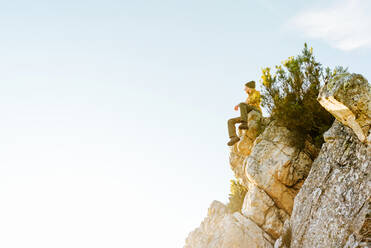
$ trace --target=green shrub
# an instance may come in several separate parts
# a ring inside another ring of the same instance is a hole
[[[275,66],[275,72],[271,73],[271,68],[263,68],[261,77],[262,89],[262,106],[266,107],[272,118],[276,120],[279,124],[286,127],[297,134],[297,145],[303,145],[305,139],[309,139],[319,147],[323,142],[322,134],[330,127],[335,118],[321,106],[317,100],[320,88],[324,84],[332,77],[347,70],[341,67],[337,67],[332,71],[328,68],[324,69],[320,63],[315,60],[312,49],[305,44],[301,54],[295,57],[290,57],[286,60],[282,62],[282,65]]]
[[[229,195],[229,201],[227,205],[228,208],[231,213],[238,212],[240,212],[241,211],[244,199],[247,192],[247,190],[243,185],[238,182],[234,180],[230,180],[231,184],[230,188],[231,192]]]

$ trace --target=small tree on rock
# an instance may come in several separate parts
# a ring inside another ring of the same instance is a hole
[[[233,213],[236,212],[241,212],[242,207],[245,196],[247,192],[247,189],[241,184],[238,181],[234,180],[230,180],[231,184],[230,188],[231,192],[229,195],[229,201],[227,205],[229,212]]]
[[[271,116],[281,125],[296,133],[298,138],[298,145],[302,145],[305,139],[312,139],[312,142],[319,146],[323,143],[322,133],[330,127],[335,118],[323,108],[317,100],[320,88],[324,84],[332,77],[340,73],[346,72],[346,69],[339,67],[332,71],[328,68],[324,69],[321,64],[317,62],[313,54],[313,50],[305,44],[301,54],[295,57],[290,57],[286,60],[282,62],[282,65],[275,66],[275,72],[271,72],[271,68],[263,68],[261,77],[262,89],[262,106],[266,107]]]

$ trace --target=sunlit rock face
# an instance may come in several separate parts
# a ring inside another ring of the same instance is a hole
[[[276,122],[272,122],[259,137],[255,140],[255,144],[250,155],[243,161],[242,167],[244,170],[244,178],[266,192],[278,207],[290,215],[293,207],[294,199],[304,180],[309,173],[314,155],[310,149],[300,149],[296,147],[294,134],[284,127],[277,126]]]
[[[191,232],[186,240],[185,248],[244,248],[248,247],[255,248],[273,248],[274,240],[262,230],[259,226],[249,219],[237,212],[232,214],[228,212],[226,206],[220,202],[214,201],[209,208],[207,216],[201,224],[200,227]]]
[[[250,219],[262,228],[265,232],[269,234],[272,238],[277,239],[280,235],[282,231],[284,222],[289,218],[289,215],[283,210],[277,207],[273,200],[262,190],[255,185],[250,183],[243,205],[242,210],[242,214]]]
[[[323,146],[318,157],[314,162],[310,173],[303,186],[295,199],[295,203],[290,222],[291,233],[290,248],[334,247],[369,247],[366,240],[370,241],[370,216],[369,203],[371,190],[370,179],[371,151],[369,146],[361,142],[353,130],[345,126],[336,120],[332,127],[324,135],[326,142]],[[275,247],[286,247],[278,245],[282,241],[278,240]]]
[[[273,121],[267,126],[262,134],[257,137],[259,126],[253,126],[246,132],[241,133],[241,142],[250,145],[243,148],[242,144],[237,144],[231,149],[230,160],[231,167],[236,177],[248,190],[240,213],[228,213],[227,208],[222,203],[215,201],[210,206],[208,215],[197,229],[190,233],[186,241],[185,248],[206,248],[273,247],[274,242],[282,233],[285,221],[289,220],[294,198],[309,172],[312,162],[313,153],[317,152],[315,148],[309,149],[305,148],[299,149],[295,147],[293,134],[285,128],[277,126]],[[261,121],[261,116],[254,113],[248,116],[257,121]],[[259,124],[252,121],[252,125]]]
[[[351,128],[360,140],[362,142],[367,142],[367,136],[369,136],[369,132],[371,124],[371,87],[367,80],[362,75],[356,74],[343,74],[336,77],[328,83],[322,88],[318,97],[318,100],[322,106],[334,116],[338,121]],[[368,140],[369,144],[371,140]]]
[[[265,129],[263,133],[257,137],[260,131],[258,126],[252,126],[248,131],[240,133],[241,141],[231,149],[230,160],[231,167],[237,179],[248,189],[241,211],[232,214],[228,213],[226,207],[219,202],[213,202],[210,207],[208,215],[199,227],[188,236],[185,248],[246,247],[273,247],[273,243],[282,233],[285,221],[289,220],[294,198],[309,172],[312,162],[312,158],[318,151],[308,144],[302,149],[295,148],[294,135],[284,127],[279,127],[275,122],[271,122]],[[253,113],[249,115],[252,119],[251,126],[261,122],[260,114]],[[241,143],[253,145],[244,148]]]
[[[254,140],[253,146],[247,157],[241,150],[231,150],[230,159],[231,168],[234,172],[237,179],[248,189],[242,209],[242,214],[254,222],[275,240],[281,235],[284,222],[288,219],[291,213],[295,197],[309,172],[313,159],[317,154],[319,150],[308,144],[302,149],[296,147],[294,134],[286,128],[278,126],[276,122],[271,122],[265,129],[263,133]]]

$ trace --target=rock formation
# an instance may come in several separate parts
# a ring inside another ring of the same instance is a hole
[[[322,88],[319,99],[322,105],[338,119],[324,135],[325,142],[318,157],[314,162],[309,175],[295,200],[294,209],[290,221],[286,223],[287,229],[285,235],[290,237],[283,242],[282,236],[276,243],[275,247],[307,248],[312,247],[371,247],[370,195],[371,191],[370,179],[371,151],[370,142],[365,139],[370,136],[371,98],[371,88],[367,81],[361,75],[349,74],[336,78]]]
[[[371,101],[370,96],[371,92],[371,88],[366,79],[362,75],[356,74],[341,74],[332,80],[322,88],[318,97],[318,100],[322,106],[332,114],[333,114],[335,118],[345,125],[353,129],[354,133],[357,135],[361,142],[365,142],[366,141],[371,124]],[[370,137],[367,143],[371,142]]]
[[[243,162],[240,166],[244,169],[244,177],[251,183],[265,191],[274,201],[279,208],[284,210],[287,214],[291,214],[295,195],[296,195],[305,178],[309,173],[312,162],[310,150],[306,149],[301,150],[295,146],[295,136],[286,128],[277,126],[273,121],[256,140],[251,153]]]
[[[283,210],[277,207],[274,202],[264,191],[260,189],[255,185],[251,184],[248,193],[246,194],[242,209],[242,214],[247,217],[258,225],[267,233],[273,238],[276,239],[280,236],[282,228],[284,223],[290,216]]]
[[[363,240],[360,231],[365,221],[365,217],[368,212],[369,199],[371,191],[369,170],[371,165],[370,156],[367,151],[367,146],[363,144],[359,140],[353,131],[349,128],[336,121],[332,127],[324,135],[326,141],[321,150],[320,154],[313,164],[310,174],[295,199],[295,205],[290,222],[292,239],[290,243],[292,248],[317,247],[344,247],[350,238],[353,243]]]
[[[361,75],[347,74],[336,78],[322,88],[318,100],[337,120],[324,135],[325,142],[320,151],[307,140],[304,147],[300,148],[296,145],[294,134],[284,127],[279,126],[276,122],[262,117],[256,112],[249,115],[249,130],[240,132],[241,141],[231,148],[230,164],[237,180],[248,189],[240,212],[230,213],[224,204],[214,201],[210,207],[208,215],[199,227],[187,237],[185,248],[220,248],[269,247],[285,248],[370,247],[371,238],[370,197],[371,190],[370,179],[371,150],[370,141],[371,94],[370,85]]]
[[[240,131],[241,141],[231,148],[230,163],[236,177],[248,190],[240,213],[228,213],[223,204],[214,202],[209,209],[209,213],[199,228],[192,232],[187,239],[185,248],[232,247],[238,248],[247,247],[273,247],[275,241],[281,234],[285,221],[289,219],[295,197],[309,172],[313,157],[316,149],[309,145],[301,150],[295,147],[294,136],[287,128],[277,126],[276,122],[269,123],[261,135],[256,139],[256,135],[262,130],[258,129],[262,120],[261,116],[257,112],[249,114],[250,123],[248,131]]]
[[[273,240],[257,225],[254,222],[237,212],[233,213],[234,214],[229,213],[225,205],[215,200],[211,205],[208,211],[208,215],[197,229],[190,233],[186,241],[186,244],[184,248],[204,248],[208,247],[219,248],[238,248],[242,247],[261,248],[272,248],[274,240]]]

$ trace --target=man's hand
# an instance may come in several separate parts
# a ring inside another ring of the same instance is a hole
[[[238,111],[239,105],[236,105],[234,108],[235,111]]]

